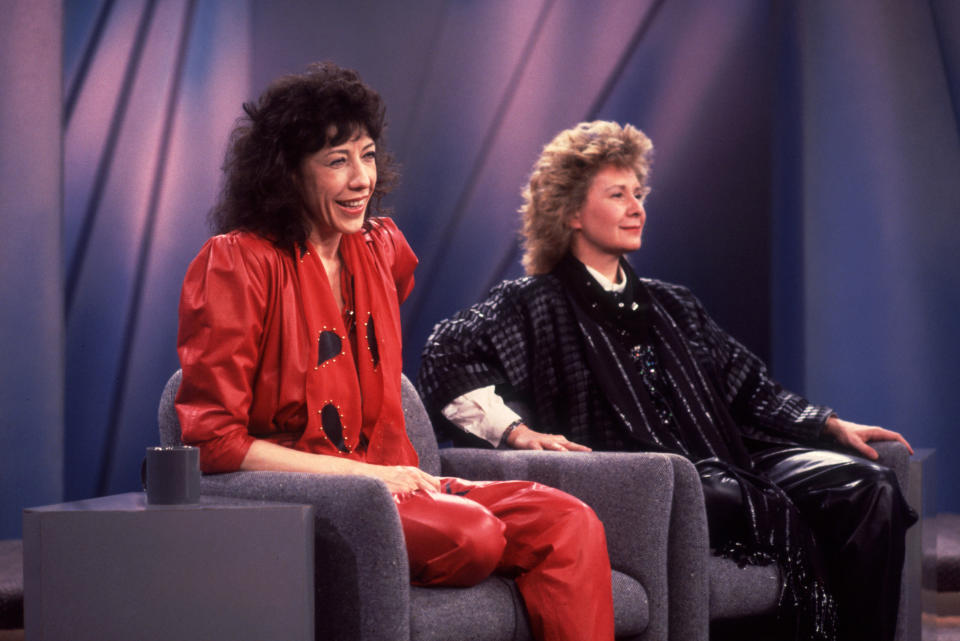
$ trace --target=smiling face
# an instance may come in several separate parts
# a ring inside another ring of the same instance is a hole
[[[361,229],[369,201],[373,194],[377,178],[376,155],[375,143],[362,128],[344,142],[337,145],[326,145],[318,151],[305,157],[301,163],[300,170],[307,210],[306,214],[311,227],[310,240],[316,243],[339,240],[340,235],[356,233]],[[328,131],[328,140],[334,136]]]
[[[624,254],[640,248],[646,216],[643,204],[648,190],[638,179],[633,169],[609,165],[600,169],[592,180],[582,207],[570,218],[569,225],[574,231],[571,243],[571,251],[582,262],[603,272],[613,262],[617,261]]]

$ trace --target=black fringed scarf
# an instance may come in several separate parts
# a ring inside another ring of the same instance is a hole
[[[606,292],[575,257],[569,254],[551,272],[562,282],[583,337],[588,366],[626,435],[643,449],[679,453],[695,463],[704,482],[715,482],[717,475],[736,481],[743,496],[739,527],[725,528],[711,518],[711,541],[717,552],[742,564],[763,564],[775,561],[781,566],[783,581],[780,599],[780,614],[803,640],[836,640],[836,606],[817,566],[815,540],[787,495],[777,486],[752,471],[753,466],[737,425],[717,392],[712,388],[671,316],[653,298],[625,260],[620,261],[626,284],[623,293]]]

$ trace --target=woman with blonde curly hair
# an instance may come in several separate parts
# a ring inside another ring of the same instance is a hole
[[[563,451],[666,451],[686,456],[698,467],[703,487],[713,550],[742,563],[779,563],[783,580],[778,619],[785,637],[799,639],[894,639],[906,529],[917,519],[902,495],[891,470],[839,450],[878,459],[868,440],[906,440],[896,432],[841,420],[830,408],[813,404],[772,381],[763,362],[718,326],[686,287],[637,276],[624,256],[641,247],[652,142],[639,129],[611,122],[589,122],[561,132],[542,151],[523,194],[524,278],[501,283],[481,302],[437,325],[424,350],[418,385],[444,436],[462,444]]]
[[[614,122],[597,121],[590,123],[582,123],[571,129],[563,131],[545,147],[534,167],[528,184],[523,191],[524,203],[520,210],[523,220],[524,253],[523,264],[528,274],[541,274],[549,272],[568,250],[575,235],[575,228],[570,222],[586,199],[591,180],[603,166],[632,171],[641,188],[640,202],[648,192],[646,181],[649,175],[653,145],[645,134],[629,124],[622,128]]]

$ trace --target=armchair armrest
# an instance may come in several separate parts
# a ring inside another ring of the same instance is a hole
[[[640,581],[647,591],[650,610],[650,620],[643,639],[674,638],[668,630],[668,604],[669,598],[668,571],[674,479],[673,455],[644,453],[566,453],[535,451],[500,451],[464,448],[440,450],[442,474],[475,480],[530,480],[554,487],[575,496],[590,505],[604,524],[612,567]]]
[[[671,515],[668,579],[670,590],[670,624],[671,638],[707,641],[709,628],[710,590],[710,573],[707,561],[710,555],[708,528],[702,484],[695,466],[691,461],[681,456],[671,456],[674,472],[674,497]]]
[[[875,449],[881,458],[876,462],[890,468],[894,471],[903,494],[907,497],[909,489],[909,476],[910,454],[906,447],[901,443],[897,441],[873,441],[868,444]]]
[[[201,481],[201,494],[314,505],[316,515],[315,542],[316,639],[355,639],[393,641],[409,638],[409,568],[403,534],[395,504],[385,484],[373,478],[354,476],[335,476],[278,472],[237,472],[204,476]]]

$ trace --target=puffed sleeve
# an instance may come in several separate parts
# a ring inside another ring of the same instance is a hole
[[[677,287],[686,300],[685,305],[697,322],[691,323],[687,327],[697,327],[698,331],[691,336],[691,340],[706,347],[718,378],[718,387],[729,406],[734,419],[741,425],[749,425],[770,433],[805,442],[813,442],[819,437],[823,424],[833,411],[830,407],[813,404],[802,396],[785,389],[771,377],[763,361],[719,326],[707,313],[704,307],[689,290]]]
[[[471,391],[491,386],[521,398],[532,398],[533,357],[537,341],[548,347],[543,352],[556,354],[554,346],[560,344],[552,325],[553,316],[548,313],[534,319],[518,300],[533,294],[516,281],[505,281],[492,289],[487,298],[436,324],[423,349],[417,384],[425,405],[431,412],[438,413],[454,400]]]
[[[269,263],[241,243],[239,234],[211,237],[190,265],[185,276],[179,308],[178,352],[184,377],[177,395],[176,406],[182,429],[184,443],[200,447],[201,470],[206,474],[238,470],[253,440],[247,430],[254,377],[258,362],[270,290]]]
[[[408,297],[414,286],[414,271],[418,263],[418,259],[402,233],[391,218],[370,218],[366,224],[366,236],[368,241],[386,264],[390,266],[397,290],[399,299],[401,303]]]

